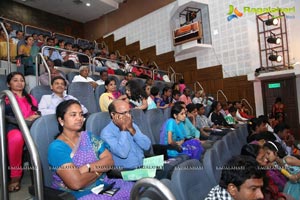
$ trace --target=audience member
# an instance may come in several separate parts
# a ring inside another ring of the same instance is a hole
[[[56,110],[56,115],[60,132],[55,140],[50,145],[48,149],[48,161],[50,166],[53,171],[52,188],[70,192],[78,199],[106,199],[105,195],[92,193],[91,189],[102,184],[117,182],[114,184],[122,190],[115,194],[115,199],[129,199],[130,191],[134,183],[126,182],[120,179],[110,180],[105,176],[105,172],[109,171],[114,164],[111,153],[109,152],[107,144],[100,139],[97,135],[87,131],[81,131],[84,123],[84,119],[83,112],[79,103],[75,100],[67,100],[59,104]]]
[[[292,147],[295,140],[294,138],[289,132],[290,127],[284,123],[280,123],[282,124],[278,124],[274,129],[274,135],[276,138],[276,142],[280,143],[283,148],[287,153],[289,155],[293,154],[292,153]],[[288,142],[289,146],[287,144]]]
[[[109,59],[111,60],[107,60],[105,63],[105,64],[111,71],[112,69],[114,73],[115,70],[118,70],[120,68],[117,62],[117,57],[115,53],[116,52],[112,52],[111,54],[110,52]]]
[[[199,129],[201,134],[200,137],[202,139],[208,139],[210,135],[210,134],[216,127],[212,121],[208,118],[206,117],[205,112],[205,108],[203,104],[196,104],[196,106],[198,114],[196,117],[196,123],[195,127]]]
[[[7,149],[9,168],[10,166],[10,181],[8,185],[8,191],[11,192],[19,191],[21,186],[22,171],[22,161],[24,141],[21,131],[18,126],[16,120],[8,120],[6,126]],[[7,83],[9,90],[13,93],[20,108],[22,114],[25,120],[29,122],[32,122],[39,117],[40,117],[37,106],[38,106],[37,100],[31,95],[27,94],[25,87],[25,78],[23,74],[19,72],[12,72],[7,75]],[[14,114],[9,100],[6,96],[5,101],[5,114],[11,118],[14,118]]]
[[[140,131],[139,127],[134,123],[132,117],[129,104],[127,102],[120,100],[115,100],[109,105],[108,109],[112,120],[101,132],[101,138],[108,144],[114,160],[115,166],[125,168],[135,168],[139,167],[143,165],[144,150],[149,150],[151,143],[150,139]]]
[[[88,83],[95,89],[98,85],[92,78],[88,77],[89,73],[89,66],[86,66],[84,65],[79,68],[79,72],[80,74],[75,76],[72,81],[73,82],[86,82]]]
[[[65,101],[71,99],[79,101],[76,98],[71,95],[67,95],[65,92],[67,82],[66,81],[63,77],[59,76],[55,77],[51,80],[51,88],[53,92],[51,95],[43,95],[38,106],[39,110],[43,116],[44,115],[55,114],[57,106],[63,101]],[[87,114],[88,112],[87,108],[83,105],[81,104],[82,109],[84,114]]]
[[[133,74],[131,72],[127,72],[125,76],[124,77],[124,78],[121,82],[119,88],[122,93],[125,93],[125,87],[128,81],[133,80]]]
[[[177,150],[173,150],[167,149],[167,153],[169,157],[175,157],[181,154],[187,154],[190,158],[199,160],[203,151],[203,148],[199,139],[200,134],[197,136],[192,136],[190,132],[187,132],[184,123],[190,120],[186,119],[186,110],[180,103],[176,103],[171,109],[171,115],[169,119],[164,123],[161,129],[160,138],[160,144],[173,146],[177,148]],[[197,137],[198,139],[192,139]]]
[[[282,101],[281,97],[277,97],[274,104],[272,106],[272,114],[274,118],[276,115],[276,113],[283,113],[284,115],[285,110],[285,106],[282,102]]]
[[[180,95],[181,95],[179,91],[180,90],[173,90],[172,93],[172,104],[173,104],[179,101]]]
[[[102,112],[108,112],[108,108],[112,101],[116,99],[126,100],[127,98],[127,96],[125,95],[121,95],[121,94],[118,90],[117,92],[116,81],[111,77],[109,77],[105,82],[105,84],[106,92],[101,95],[99,99],[99,105]]]
[[[104,85],[106,80],[108,79],[108,75],[107,71],[101,71],[100,74],[100,79],[95,82],[99,85]]]
[[[46,58],[46,60],[49,59],[53,61],[55,66],[62,66],[63,59],[60,53],[56,50],[52,48],[51,49],[47,48],[45,49],[44,50],[44,55]],[[55,43],[54,45],[54,38],[49,38],[51,37],[47,38],[47,46],[49,46],[54,47]]]
[[[179,80],[179,90],[181,94],[183,93],[185,88],[186,88],[185,81],[183,78]]]
[[[253,158],[257,161],[261,168],[266,170],[266,181],[263,189],[264,199],[286,199],[284,194],[280,192],[282,192],[287,181],[283,174],[277,169],[273,167],[273,168],[268,166],[267,164],[267,160],[265,154],[266,154],[265,149],[257,144],[247,144],[242,147],[241,154],[245,156],[249,156]]]
[[[232,107],[229,108],[229,112],[225,117],[226,122],[230,125],[234,125],[238,123],[236,119],[235,120],[237,110],[236,108],[232,106]]]
[[[214,124],[217,125],[224,127],[230,127],[230,126],[226,121],[222,114],[220,113],[221,107],[221,103],[218,101],[214,101],[216,102],[212,102],[214,103],[212,104],[210,113],[209,117]]]
[[[179,101],[181,101],[185,103],[187,105],[191,103],[192,103],[190,96],[190,89],[189,88],[185,88],[184,90],[183,88],[183,94],[180,96]]]
[[[68,84],[69,84],[67,80],[65,78],[63,74],[54,68],[54,62],[50,60],[48,60],[46,61],[50,72],[50,77],[51,75],[50,80],[51,80],[55,77],[59,76],[64,78],[68,86]],[[46,70],[44,73],[39,76],[39,81],[41,85],[47,85],[45,86],[52,84],[49,81],[49,74]]]
[[[285,151],[281,144],[277,142],[273,142],[269,141],[264,144],[264,147],[266,151],[266,159],[269,161],[267,162],[272,164],[272,165],[280,170],[282,169],[286,169],[289,173],[288,178],[289,180],[286,184],[283,191],[285,193],[292,196],[295,199],[299,199],[300,195],[300,160],[295,157],[291,156],[287,156]]]
[[[244,122],[248,121],[248,118],[242,117],[241,112],[240,114],[242,105],[240,101],[235,101],[233,104],[233,105],[237,110],[236,115],[236,119],[239,121]]]
[[[148,110],[157,108],[156,104],[152,98],[151,93],[151,86],[146,84],[143,88],[146,93],[147,97],[148,108],[147,108]]]
[[[132,80],[127,82],[125,92],[129,101],[130,107],[132,108],[146,110],[148,109],[147,97],[146,93],[139,85],[136,81]]]
[[[256,141],[257,134],[268,131],[265,123],[262,119],[256,118],[252,118],[248,123],[247,127],[248,131],[247,142],[250,143],[254,141]]]
[[[231,158],[223,168],[220,181],[218,185],[212,188],[205,200],[221,200],[219,199],[225,200],[229,199],[238,200],[259,200],[264,198],[262,190],[264,183],[263,181],[265,176],[264,170],[262,170],[257,166],[259,166],[256,160],[248,156],[239,156]]]
[[[153,86],[150,91],[152,97],[157,107],[157,108],[164,109],[168,107],[169,107],[169,105],[164,103],[162,98],[160,97],[159,92],[159,88],[155,86]]]
[[[25,37],[25,44],[21,45],[19,49],[18,50],[18,57],[20,57],[21,61],[21,62],[24,66],[24,74],[27,75],[35,75],[35,70],[33,66],[33,55],[32,57],[33,51],[33,45],[34,41],[32,36],[29,36]]]
[[[193,103],[195,104],[199,103],[197,104],[202,104],[205,108],[207,104],[207,99],[206,94],[204,90],[200,90],[196,92],[195,95],[195,96],[192,100]]]

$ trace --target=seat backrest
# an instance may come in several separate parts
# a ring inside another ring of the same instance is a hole
[[[218,155],[219,159],[219,166],[217,167],[222,167],[223,165],[227,163],[227,162],[232,156],[230,149],[229,150],[227,146],[224,141],[225,140],[219,140],[215,142],[212,148],[215,149]],[[216,176],[218,180],[221,177]]]
[[[131,111],[133,119],[133,122],[140,128],[141,132],[147,136],[148,136],[152,143],[153,140],[154,142],[154,138],[151,131],[148,126],[147,122],[145,120],[146,116],[143,110],[139,109],[132,109]],[[153,153],[152,145],[149,153]]]
[[[48,148],[49,144],[53,141],[55,136],[59,133],[58,124],[56,117],[54,114],[52,114],[50,115],[43,116],[37,119],[33,124],[30,129],[30,132],[33,140],[37,148],[38,152],[41,162],[43,173],[43,177],[44,185],[51,188],[53,172],[50,170],[48,162]]]
[[[225,143],[227,148],[231,153],[232,156],[239,155],[241,151],[242,145],[241,147],[241,143],[236,136],[237,131],[232,131],[228,133],[223,137],[222,138],[222,139]]]
[[[158,109],[152,109],[148,110],[145,112],[147,125],[153,136],[154,140],[153,142],[152,140],[152,144],[159,144],[160,142],[160,131],[164,122],[165,122],[162,110],[157,108]]]
[[[161,81],[154,81],[154,86],[158,87],[160,91],[161,93],[162,91],[166,85],[165,82]]]
[[[6,79],[6,75],[1,74],[0,77],[0,91],[5,90],[7,90],[8,89],[6,81],[7,77]]]
[[[89,116],[86,123],[86,130],[90,131],[91,132],[96,135],[100,135],[101,132],[104,127],[111,122],[111,120],[110,116],[108,112],[96,112],[98,113],[94,113]]]
[[[173,186],[173,191],[176,197],[176,199],[190,199],[188,200],[204,199],[210,190],[214,185],[207,177],[207,174],[199,160],[191,159],[183,162],[178,165],[174,170],[171,178],[172,188]]]
[[[171,116],[171,111],[172,107],[168,107],[163,110],[164,118],[166,120],[170,118]]]
[[[217,185],[219,183],[219,179],[218,179],[221,175],[221,170],[217,169],[217,166],[218,168],[220,162],[219,161],[219,157],[215,149],[211,148],[207,150],[204,155],[203,162],[204,169],[206,170],[207,174],[207,178],[211,180],[213,184],[213,185]]]
[[[105,85],[98,85],[95,89],[94,96],[95,94],[95,99],[97,107],[97,111],[100,112],[101,110],[99,103],[99,99],[100,97],[105,91],[106,90]]]
[[[67,80],[69,81],[70,84],[72,82],[74,77],[77,75],[79,75],[79,72],[73,71],[71,72],[70,72],[65,76],[67,76]]]
[[[77,98],[80,102],[82,104],[87,108],[89,113],[94,113],[98,111],[97,107],[96,103],[94,93],[93,87],[88,83],[84,82],[73,82],[75,83],[71,83],[68,87],[68,94],[73,96]]]
[[[43,95],[47,95],[52,94],[52,92],[50,86],[39,85],[35,87],[31,90],[30,94],[31,92],[31,96],[32,94],[38,102],[39,103]]]
[[[89,76],[89,77],[93,79],[95,81],[99,80],[101,78],[100,75],[94,74]]]

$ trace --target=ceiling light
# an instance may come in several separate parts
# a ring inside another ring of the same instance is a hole
[[[92,5],[88,2],[87,4],[86,2],[86,6],[88,6],[88,7]]]
[[[281,62],[282,60],[282,56],[278,55],[275,55],[273,54],[269,56],[269,60],[272,61]]]
[[[265,23],[267,26],[275,25],[273,26],[278,25],[279,21],[280,20],[276,18],[273,18],[266,20]]]
[[[281,38],[271,37],[273,36],[269,37],[268,37],[267,41],[268,43],[277,44],[281,44]]]

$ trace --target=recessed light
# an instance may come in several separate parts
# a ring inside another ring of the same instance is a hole
[[[88,7],[92,5],[90,3],[86,3],[86,7],[87,5]]]

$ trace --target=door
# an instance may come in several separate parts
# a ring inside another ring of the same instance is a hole
[[[296,78],[293,76],[285,78],[268,80],[262,81],[262,87],[264,107],[264,114],[268,114],[272,112],[272,106],[274,103],[277,97],[281,97],[282,101],[285,105],[285,112],[286,114],[285,121],[291,128],[295,134],[295,137],[299,138],[299,117],[297,101],[296,84]]]

